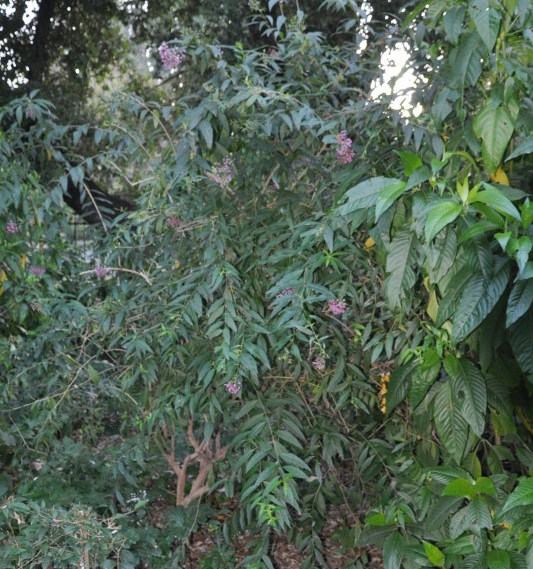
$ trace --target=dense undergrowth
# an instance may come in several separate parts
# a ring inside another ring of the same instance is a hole
[[[35,92],[0,109],[0,196],[0,371],[2,375],[0,439],[0,511],[1,567],[168,568],[182,566],[191,532],[210,523],[221,546],[201,566],[230,567],[232,539],[243,530],[254,535],[244,567],[273,567],[268,547],[274,533],[284,533],[309,555],[303,567],[324,566],[322,531],[330,508],[341,505],[353,514],[339,538],[343,547],[360,552],[346,567],[365,567],[364,546],[377,544],[383,551],[385,567],[527,568],[533,564],[530,392],[533,369],[533,278],[530,185],[532,138],[530,11],[526,2],[436,2],[411,12],[394,36],[375,36],[366,51],[357,43],[329,44],[319,32],[306,30],[302,11],[258,12],[257,20],[277,49],[247,51],[241,46],[211,46],[190,38],[162,49],[163,64],[203,80],[201,90],[174,101],[163,91],[151,101],[120,92],[98,109],[99,124],[58,125],[52,107]],[[423,113],[416,118],[391,111],[388,100],[368,97],[382,49],[407,40],[422,83],[414,91]],[[87,179],[98,179],[136,194],[136,208],[108,223],[105,204],[97,204]],[[75,238],[63,196],[71,179],[102,220]],[[339,31],[364,25],[351,2],[330,2],[326,7],[339,9]]]

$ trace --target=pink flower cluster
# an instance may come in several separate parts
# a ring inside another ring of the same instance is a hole
[[[98,278],[103,278],[109,273],[110,269],[107,267],[103,267],[98,264],[97,264],[94,270],[95,274]]]
[[[179,67],[182,63],[186,57],[185,52],[175,49],[169,47],[166,42],[163,42],[158,49],[160,58],[165,69],[172,70]]]
[[[278,294],[277,293],[276,298],[280,298],[285,296],[294,294],[295,290],[293,288],[289,288],[282,291]]]
[[[35,276],[39,277],[44,275],[46,271],[47,270],[43,267],[40,267],[30,266],[28,270],[29,270],[29,272]]]
[[[311,364],[313,368],[320,371],[325,369],[326,365],[326,362],[324,358],[320,357],[316,357],[312,362],[312,364]]]
[[[230,381],[224,384],[224,385],[227,390],[230,394],[235,395],[239,393],[241,389],[241,382]]]
[[[339,145],[336,151],[338,160],[342,164],[347,164],[351,163],[356,153],[351,148],[352,144],[352,140],[348,137],[346,131],[342,130],[337,137],[336,141]]]
[[[208,177],[210,178],[217,184],[223,188],[228,188],[230,183],[233,179],[233,161],[230,156],[226,156],[222,163],[214,166],[212,172],[208,173]]]
[[[18,233],[20,230],[19,226],[12,220],[11,219],[7,222],[6,227],[6,229],[8,233],[15,234],[13,233]]]
[[[347,306],[344,300],[337,300],[335,299],[331,300],[332,299],[328,300],[328,306],[330,311],[335,315],[340,315],[344,313],[347,309]]]
[[[181,224],[181,220],[176,216],[171,216],[167,218],[167,222],[168,226],[174,229],[178,229],[179,228]]]

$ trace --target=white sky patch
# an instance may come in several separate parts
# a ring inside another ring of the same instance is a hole
[[[411,115],[415,116],[419,116],[423,109],[418,103],[414,108],[411,101],[414,90],[418,82],[423,79],[415,74],[412,68],[407,66],[409,58],[409,44],[400,42],[391,47],[387,48],[381,57],[380,64],[383,74],[381,79],[373,81],[370,95],[372,99],[377,99],[382,95],[388,96],[395,95],[390,106],[392,109],[401,111],[402,115],[407,116]]]

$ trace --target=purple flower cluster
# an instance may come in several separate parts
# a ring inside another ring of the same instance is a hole
[[[221,164],[214,165],[212,172],[208,173],[208,177],[209,177],[217,184],[223,188],[228,188],[230,183],[233,179],[233,161],[230,156],[226,156]]]
[[[40,267],[30,266],[28,270],[29,270],[29,272],[35,276],[39,277],[44,275],[46,271],[47,270],[43,267]]]
[[[102,267],[98,264],[97,264],[94,270],[95,274],[98,278],[103,278],[109,273],[110,269],[107,267]]]
[[[165,69],[170,70],[177,68],[181,65],[184,60],[186,56],[184,52],[179,50],[170,48],[165,41],[159,46],[159,55],[163,65]]]
[[[178,229],[179,228],[181,224],[181,220],[176,216],[171,216],[167,218],[167,222],[168,226],[174,229]]]
[[[330,311],[335,315],[340,315],[344,313],[347,309],[347,306],[344,300],[335,300],[337,299],[331,300],[332,299],[328,300],[328,306]]]
[[[7,222],[6,227],[6,229],[8,233],[15,234],[13,233],[18,233],[20,230],[19,226],[12,220],[11,219]]]
[[[342,164],[347,164],[351,163],[356,153],[351,148],[352,144],[352,140],[348,137],[346,131],[342,130],[337,137],[336,141],[339,145],[336,151],[338,160]]]
[[[324,358],[320,357],[316,357],[312,362],[312,364],[311,364],[313,368],[320,371],[325,369],[326,365],[326,362]]]
[[[277,293],[276,298],[280,298],[285,296],[294,294],[295,290],[293,288],[289,288],[282,291],[278,294]]]
[[[227,390],[230,394],[235,395],[239,393],[241,389],[241,382],[230,381],[224,384],[224,385]]]

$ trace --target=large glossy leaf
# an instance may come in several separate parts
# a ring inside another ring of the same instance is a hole
[[[519,221],[521,220],[520,212],[504,194],[494,186],[488,186],[487,189],[476,193],[471,202],[472,203],[480,202],[489,206],[495,210]]]
[[[395,178],[379,177],[374,177],[359,183],[348,191],[345,195],[346,203],[339,207],[335,212],[339,215],[345,215],[362,209],[366,209],[375,205],[381,192],[387,188],[403,182]]]
[[[520,506],[528,506],[533,505],[533,477],[521,479],[518,485],[509,496],[503,508],[502,512],[506,512],[513,508]]]
[[[514,354],[520,366],[525,373],[533,374],[533,306],[530,306],[526,313],[510,328],[511,346]]]
[[[473,21],[479,35],[485,44],[488,50],[492,50],[496,41],[498,35],[501,19],[499,13],[490,9],[490,4],[489,0],[470,0],[469,5],[469,13]]]
[[[475,33],[464,34],[460,39],[458,46],[451,51],[449,59],[449,87],[462,90],[466,87],[474,85],[480,76],[482,68],[481,60],[485,51],[481,38]]]
[[[483,376],[478,368],[471,361],[466,358],[457,358],[452,355],[448,355],[444,360],[444,367],[450,378],[451,388],[455,395],[461,403],[461,411],[465,419],[475,433],[481,437],[485,427],[485,420],[487,404],[486,384]]]
[[[451,227],[439,234],[434,242],[428,246],[428,252],[425,260],[424,265],[429,277],[430,284],[438,283],[450,269],[456,257],[457,251],[457,234]]]
[[[511,569],[511,559],[509,554],[507,551],[499,549],[495,549],[487,552],[487,564],[489,569]]]
[[[384,569],[398,569],[401,565],[404,554],[404,548],[403,537],[399,531],[396,531],[386,539],[383,546],[383,553]]]
[[[462,341],[478,327],[492,310],[502,295],[508,283],[510,274],[510,264],[507,260],[499,268],[494,275],[491,280],[487,282],[485,278],[479,275],[473,278],[467,285],[462,295],[452,327],[452,339],[456,342]]]
[[[518,145],[513,152],[510,153],[506,160],[507,161],[515,158],[522,155],[527,154],[533,153],[533,137],[528,137],[525,141]]]
[[[384,284],[386,297],[391,307],[398,307],[404,297],[406,292],[415,284],[416,276],[412,266],[414,262],[415,258],[416,235],[408,229],[399,232],[390,243],[386,264],[386,270],[389,274]]]
[[[467,265],[462,267],[454,274],[446,285],[443,292],[443,297],[439,305],[436,322],[436,326],[440,326],[455,315],[463,293],[466,287],[470,281],[476,278],[476,274],[472,274],[472,268]]]
[[[494,174],[498,168],[513,133],[515,120],[512,114],[506,107],[501,106],[495,107],[489,102],[474,118],[473,125],[475,133],[482,141],[482,156],[484,164],[490,175]]]
[[[533,279],[524,280],[516,281],[512,289],[508,300],[506,322],[507,327],[509,327],[525,314],[530,307],[533,301]]]
[[[456,44],[460,35],[463,30],[463,23],[466,11],[463,6],[451,6],[446,12],[443,18],[443,22],[447,40],[452,44]]]
[[[415,363],[411,362],[411,363],[395,368],[391,374],[390,380],[388,385],[387,398],[387,412],[391,412],[394,408],[406,398],[410,383],[411,375],[414,371],[416,367]]]
[[[447,225],[454,221],[458,217],[462,210],[462,206],[456,202],[449,200],[444,200],[435,205],[427,217],[425,229],[425,236],[427,241],[432,240],[438,232],[442,230]]]
[[[423,541],[424,550],[427,557],[432,566],[437,567],[444,567],[445,561],[445,557],[443,553],[439,548],[432,544],[426,541]]]
[[[376,202],[375,218],[376,222],[387,209],[406,191],[407,187],[406,183],[403,181],[400,181],[388,186],[381,191]]]
[[[423,399],[430,388],[438,377],[441,367],[441,361],[436,349],[430,348],[424,353],[422,362],[413,369],[410,380],[409,391],[409,403],[412,410],[416,408]]]
[[[468,425],[461,411],[459,402],[451,387],[451,382],[447,382],[442,384],[434,400],[434,415],[435,425],[441,441],[444,446],[450,453],[456,462],[460,463],[465,450],[468,436]]]

